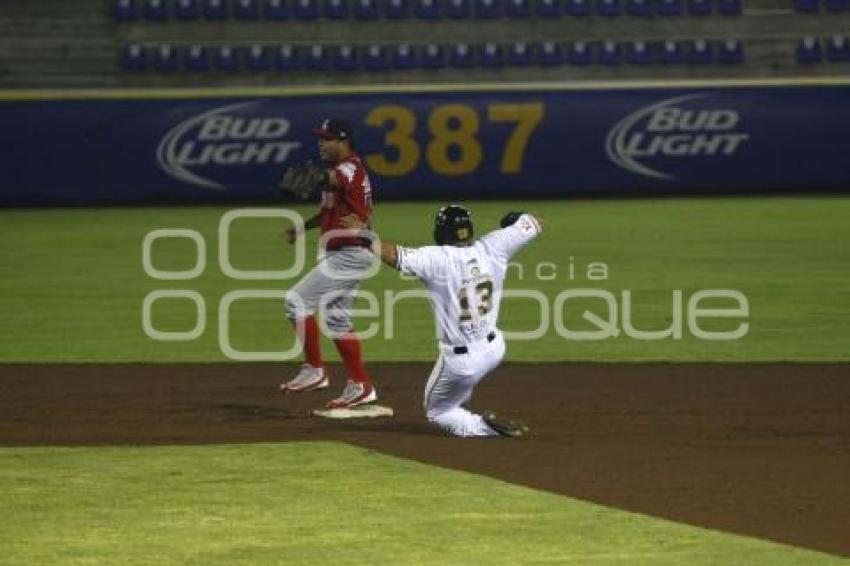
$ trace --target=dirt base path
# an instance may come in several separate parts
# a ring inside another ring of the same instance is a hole
[[[306,415],[339,392],[340,380],[329,391],[282,397],[276,385],[296,368],[264,364],[129,365],[0,365],[0,445],[61,445],[281,441],[334,439],[425,462],[477,473],[594,502],[720,530],[754,536],[850,556],[850,364],[505,364],[481,385],[471,407],[486,408],[526,421],[533,430],[529,438],[470,440],[443,437],[423,420],[420,397],[431,366],[420,364],[371,364],[382,402],[396,409],[396,418],[377,422],[328,421]]]

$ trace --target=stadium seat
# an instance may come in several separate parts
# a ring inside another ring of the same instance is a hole
[[[458,19],[468,18],[471,14],[471,4],[470,0],[445,0],[444,7],[445,14],[447,18]]]
[[[423,68],[430,69],[439,69],[445,67],[445,53],[443,47],[437,44],[427,44],[421,49],[420,63]]]
[[[377,44],[367,45],[364,51],[362,59],[362,67],[368,70],[382,70],[390,68],[390,60],[388,52],[384,46]]]
[[[248,47],[245,52],[245,67],[253,71],[267,71],[271,69],[272,64],[270,51],[265,45],[255,44]]]
[[[144,18],[149,21],[162,22],[169,20],[169,8],[165,0],[144,0],[142,11]]]
[[[215,49],[212,54],[212,69],[219,71],[237,71],[239,68],[239,59],[237,50],[231,46],[227,45],[222,45]]]
[[[589,44],[584,41],[576,41],[569,44],[567,55],[567,60],[569,64],[579,66],[585,66],[593,64],[593,53]]]
[[[178,50],[174,47],[168,44],[161,44],[154,49],[152,57],[152,65],[155,70],[161,72],[169,72],[176,71],[179,66]]]
[[[359,20],[376,20],[379,16],[379,12],[377,0],[353,0],[353,13],[355,18]]]
[[[360,65],[357,51],[352,45],[340,45],[335,50],[333,54],[333,65],[335,69],[344,71],[351,70],[356,70]]]
[[[559,66],[563,64],[563,52],[561,46],[557,43],[550,41],[545,41],[539,45],[536,51],[537,59],[537,63],[541,66],[551,67],[554,66]]]
[[[610,17],[621,15],[621,4],[620,0],[596,0],[596,10],[599,15]]]
[[[532,16],[533,9],[532,0],[506,0],[506,10],[508,18],[526,18]]]
[[[536,11],[538,16],[546,18],[560,17],[563,12],[563,6],[561,0],[537,0]]]
[[[148,63],[148,57],[147,50],[142,46],[138,44],[129,44],[121,52],[120,62],[123,69],[130,71],[142,71],[147,69]]]
[[[717,10],[719,14],[724,15],[737,15],[741,14],[743,9],[742,0],[718,0],[717,5]]]
[[[408,0],[384,0],[384,13],[386,18],[395,20],[408,18],[410,15],[410,4]]]
[[[850,0],[824,0],[824,6],[827,11],[836,13],[841,12],[847,11],[850,7]]]
[[[700,16],[709,15],[712,11],[712,7],[711,0],[687,0],[687,10],[690,15]]]
[[[682,0],[658,0],[656,11],[657,14],[663,16],[677,16],[681,14],[682,10]]]
[[[501,68],[504,64],[503,50],[500,45],[492,42],[488,42],[480,46],[478,55],[479,65],[486,68]]]
[[[797,62],[805,64],[814,63],[822,61],[823,57],[822,49],[820,40],[812,36],[808,36],[801,39],[797,45],[796,54]]]
[[[210,67],[208,52],[207,48],[201,45],[190,45],[184,55],[184,68],[189,71],[208,71]]]
[[[718,49],[718,62],[725,64],[738,64],[743,63],[745,56],[743,43],[735,39],[728,39],[721,42]]]
[[[410,44],[398,44],[394,46],[391,59],[393,68],[401,70],[416,68],[418,65],[416,54],[416,52]]]
[[[258,20],[260,13],[260,9],[259,0],[235,0],[233,10],[235,18],[241,20]]]
[[[711,44],[704,40],[694,40],[688,45],[687,54],[687,62],[691,64],[705,64],[713,62],[713,50]]]
[[[511,43],[508,49],[506,58],[508,65],[516,67],[525,67],[530,66],[533,62],[533,52],[532,47],[527,43],[522,41]]]
[[[285,71],[291,71],[300,69],[302,66],[302,58],[300,49],[295,46],[286,44],[278,47],[275,53],[275,66],[278,70]]]
[[[848,43],[847,38],[841,35],[835,35],[828,40],[827,47],[827,60],[834,62],[839,62],[850,61],[850,43]]]
[[[475,6],[475,16],[482,19],[490,19],[502,17],[502,0],[474,0]],[[516,0],[522,2],[527,0]],[[509,3],[515,0],[509,0],[508,0]]]
[[[137,6],[135,0],[114,0],[112,8],[112,15],[115,20],[121,22],[131,22],[137,20],[138,16]]]
[[[315,20],[319,14],[318,0],[294,0],[295,4],[293,10],[295,18],[300,20],[307,21]],[[308,56],[308,63],[310,59]]]
[[[332,59],[328,49],[324,46],[319,44],[315,44],[310,46],[305,55],[305,68],[312,70],[327,70],[331,68],[332,64]]]
[[[621,64],[623,60],[623,52],[621,46],[615,41],[611,40],[607,40],[602,43],[599,52],[599,63],[604,65],[613,66]]]
[[[680,43],[674,40],[665,40],[659,47],[658,61],[665,64],[680,64],[685,62],[685,56]]]
[[[794,6],[796,11],[802,13],[813,13],[819,11],[820,5],[819,0],[794,0]]]
[[[219,21],[227,19],[229,16],[227,3],[223,0],[204,0],[202,12],[206,20]]]
[[[628,44],[626,56],[628,63],[640,65],[649,64],[654,62],[654,56],[652,48],[646,41],[638,40]]]
[[[441,16],[440,7],[436,0],[415,0],[414,10],[414,14],[417,18],[429,20],[439,19]]]
[[[451,67],[464,68],[470,68],[475,66],[475,54],[473,49],[466,43],[459,43],[452,46],[449,59]]]
[[[645,17],[651,16],[653,12],[653,7],[650,0],[627,0],[626,9],[627,13],[632,16]]]
[[[323,14],[326,19],[339,20],[348,19],[349,15],[349,8],[347,0],[325,0],[323,8]]]
[[[565,0],[565,12],[569,15],[579,17],[589,15],[591,11],[590,0]]]
[[[173,17],[178,20],[183,21],[192,21],[197,20],[200,16],[200,12],[197,0],[176,0],[173,5]]]
[[[263,7],[263,16],[266,20],[275,21],[280,21],[288,19],[290,14],[289,11],[289,7],[286,0],[264,0]]]

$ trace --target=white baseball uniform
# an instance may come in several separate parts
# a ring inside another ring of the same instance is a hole
[[[511,256],[540,233],[540,226],[533,216],[524,213],[512,226],[490,232],[469,246],[429,246],[418,248],[397,247],[398,269],[422,280],[426,285],[439,330],[439,356],[425,388],[424,403],[427,418],[450,434],[461,436],[493,436],[498,434],[483,421],[482,417],[467,410],[462,405],[470,399],[475,386],[502,361],[505,351],[504,339],[497,327],[500,302],[506,270]]]

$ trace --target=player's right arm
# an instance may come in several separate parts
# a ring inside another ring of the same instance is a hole
[[[285,229],[285,235],[288,243],[292,244],[301,236],[303,232],[316,228],[320,225],[320,213],[317,214],[305,221],[304,224],[303,231],[299,231],[293,226],[289,227]]]
[[[412,275],[421,279],[425,279],[434,271],[434,262],[431,254],[427,252],[428,248],[410,248],[388,241],[382,241],[373,247],[373,251],[378,254],[383,262],[391,267],[409,275]],[[341,223],[347,228],[353,230],[362,230],[366,225],[355,213],[342,218]]]

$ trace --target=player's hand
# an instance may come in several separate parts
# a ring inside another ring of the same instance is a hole
[[[293,227],[285,228],[284,235],[286,239],[289,244],[294,244],[300,235],[298,231]]]
[[[359,217],[357,214],[350,214],[340,218],[340,222],[346,229],[355,230],[360,230],[364,228],[365,224]]]

